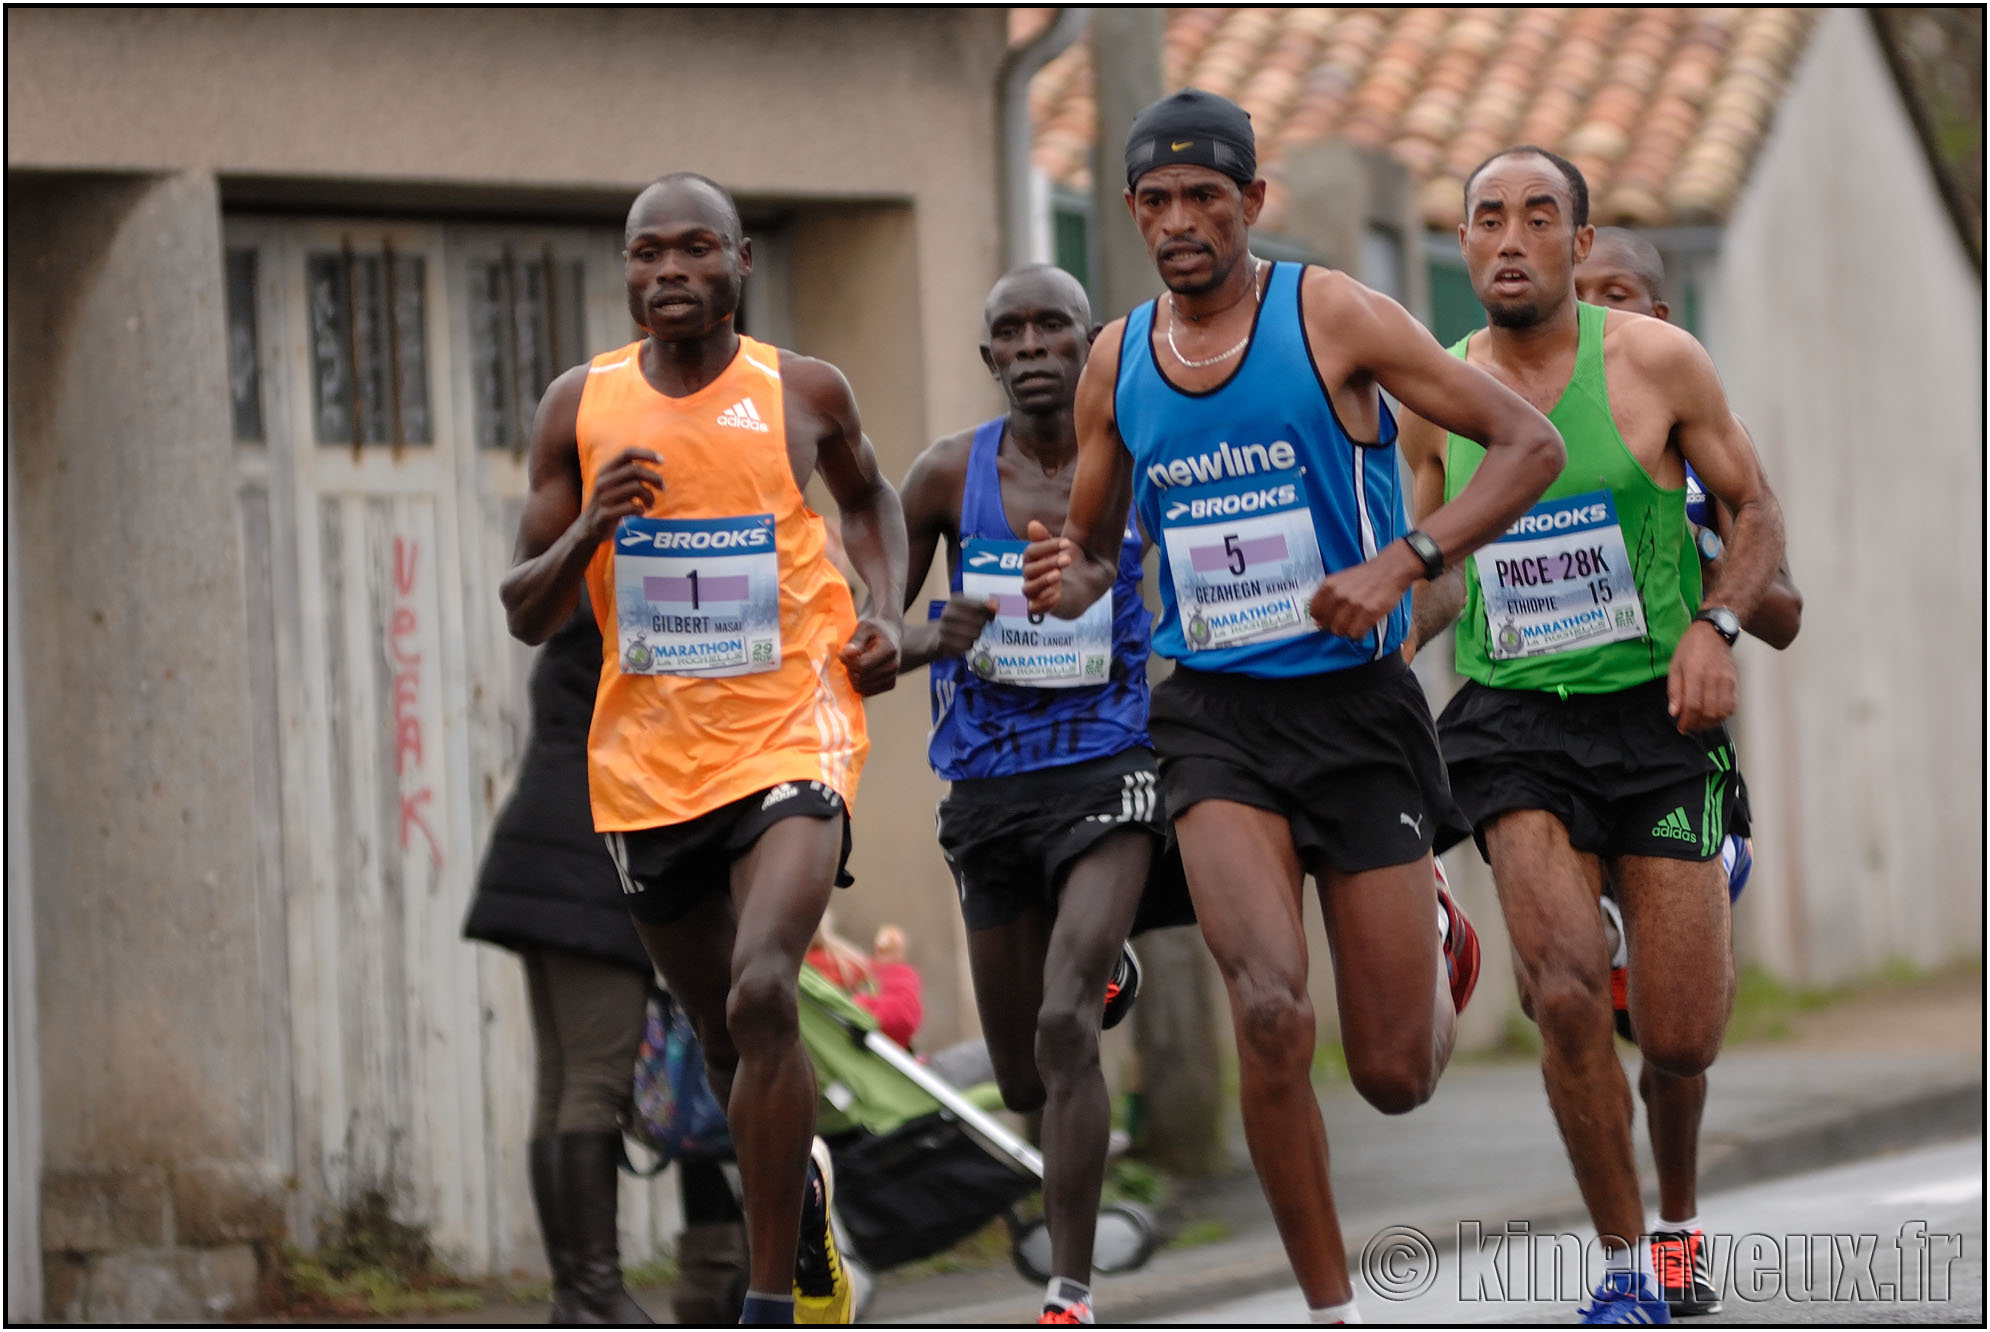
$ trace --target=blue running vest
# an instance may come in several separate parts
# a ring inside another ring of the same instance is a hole
[[[1151,746],[1147,731],[1148,703],[1147,663],[1152,619],[1140,596],[1143,542],[1128,518],[1114,586],[1111,679],[1106,685],[1043,689],[990,682],[973,673],[964,658],[938,657],[929,666],[933,726],[928,755],[935,773],[947,781],[1009,776],[1112,756],[1135,746]],[[1003,510],[997,459],[1005,421],[999,417],[976,428],[964,481],[959,526],[960,539],[1019,541]],[[958,550],[950,566],[950,587],[955,593],[963,589]],[[935,615],[944,603],[934,602],[930,612]]]
[[[1198,394],[1177,388],[1162,373],[1151,344],[1158,301],[1138,307],[1126,320],[1114,403],[1118,431],[1133,459],[1135,504],[1142,526],[1160,546],[1162,617],[1153,639],[1156,651],[1198,670],[1277,678],[1327,673],[1368,663],[1400,648],[1410,624],[1409,594],[1376,630],[1354,641],[1315,628],[1305,609],[1320,579],[1368,558],[1409,530],[1396,447],[1396,423],[1385,400],[1381,407],[1381,440],[1372,446],[1356,444],[1342,428],[1314,364],[1301,313],[1302,263],[1277,263],[1272,268],[1249,344],[1235,373],[1219,387]]]

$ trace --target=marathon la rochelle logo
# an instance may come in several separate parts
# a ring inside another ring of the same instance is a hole
[[[1231,478],[1248,476],[1262,471],[1289,470],[1297,464],[1296,448],[1288,441],[1278,440],[1268,445],[1260,443],[1234,447],[1226,441],[1201,453],[1163,463],[1158,461],[1147,468],[1147,478],[1156,487],[1201,484]]]

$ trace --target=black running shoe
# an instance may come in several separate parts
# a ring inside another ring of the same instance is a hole
[[[1123,944],[1121,953],[1106,987],[1102,1028],[1108,1030],[1118,1025],[1130,1011],[1138,994],[1140,983],[1140,969],[1137,957],[1128,944]]]

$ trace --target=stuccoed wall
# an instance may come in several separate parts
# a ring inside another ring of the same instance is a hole
[[[1789,562],[1806,599],[1802,636],[1784,654],[1744,639],[1738,741],[1755,808],[1756,871],[1738,910],[1737,946],[1779,972],[1814,982],[1845,980],[1900,960],[1923,966],[1981,954],[1983,820],[1983,405],[1982,286],[1943,211],[1921,149],[1862,12],[1834,9],[1821,23],[1725,236],[1709,337],[1735,409],[1751,429],[1786,514]]]

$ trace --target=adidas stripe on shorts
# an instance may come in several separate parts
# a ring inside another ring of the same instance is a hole
[[[1661,679],[1614,693],[1562,697],[1543,691],[1498,689],[1467,681],[1437,721],[1454,796],[1472,824],[1482,855],[1485,824],[1497,814],[1519,809],[1542,809],[1554,815],[1567,827],[1573,847],[1604,856],[1636,855],[1702,862],[1720,855],[1727,834],[1749,835],[1732,743],[1724,726],[1681,736],[1667,712],[1666,680]]]
[[[732,862],[745,855],[769,828],[785,818],[837,819],[842,824],[842,844],[835,883],[842,888],[854,882],[846,869],[853,845],[846,807],[836,791],[821,781],[799,779],[777,783],[684,823],[602,834],[616,868],[630,913],[645,924],[668,926],[691,912],[706,895],[730,893]]]
[[[954,782],[938,810],[938,839],[956,882],[966,928],[972,931],[1010,924],[1034,906],[1053,917],[1068,869],[1105,837],[1129,828],[1151,834],[1155,843],[1149,883],[1133,930],[1194,922],[1178,859],[1163,854],[1167,827],[1154,753],[1137,747],[1112,756],[1017,775]]]

